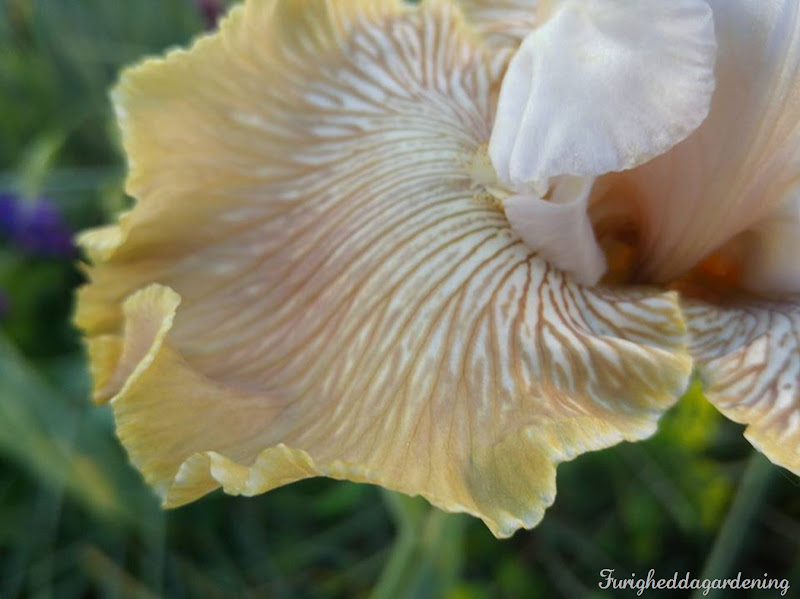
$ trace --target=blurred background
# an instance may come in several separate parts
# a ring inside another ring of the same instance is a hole
[[[260,597],[277,598],[380,597],[439,598],[634,597],[636,591],[600,591],[600,569],[614,568],[616,577],[645,576],[651,567],[662,577],[682,574],[787,578],[794,585],[786,596],[800,596],[800,480],[753,453],[741,436],[742,428],[719,417],[695,388],[663,421],[657,436],[647,442],[587,455],[560,467],[557,500],[539,527],[504,541],[495,540],[480,521],[430,510],[424,501],[387,494],[374,487],[318,479],[298,483],[249,500],[216,493],[189,506],[165,513],[129,463],[115,438],[109,408],[92,406],[88,399],[89,380],[81,339],[70,323],[74,289],[81,284],[80,255],[70,238],[75,231],[107,222],[131,202],[123,193],[124,166],[106,92],[123,66],[173,45],[182,45],[212,26],[224,2],[211,0],[0,0],[0,597]],[[734,596],[780,596],[774,591],[738,592]]]

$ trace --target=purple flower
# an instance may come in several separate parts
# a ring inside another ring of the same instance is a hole
[[[203,18],[207,28],[210,30],[215,28],[219,17],[223,9],[224,2],[221,0],[195,0],[195,5]]]
[[[40,198],[33,203],[28,203],[9,193],[0,193],[0,239],[5,238],[10,244],[31,255],[47,257],[72,257],[76,253],[72,237],[72,233],[57,205],[46,199]]]

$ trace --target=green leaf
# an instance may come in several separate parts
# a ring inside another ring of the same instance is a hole
[[[5,337],[0,337],[0,453],[16,462],[42,483],[57,490],[61,489],[95,515],[137,527],[147,527],[150,519],[141,515],[157,509],[153,498],[124,459],[112,436],[109,423],[99,425],[100,417],[107,417],[106,410],[81,403],[77,404],[65,394],[60,393],[48,384],[39,372],[18,353]],[[74,366],[85,371],[79,362]]]
[[[420,497],[413,498],[390,491],[384,491],[384,497],[387,508],[394,518],[397,528],[397,534],[388,562],[372,595],[373,599],[433,599],[447,595],[456,587],[461,573],[464,550],[464,530],[467,520],[466,516],[449,514],[432,507]]]

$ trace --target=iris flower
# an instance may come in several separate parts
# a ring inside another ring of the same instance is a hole
[[[221,486],[229,494],[254,495],[312,475],[366,482],[426,498],[441,509],[477,515],[500,538],[536,524],[554,499],[556,464],[588,451],[649,437],[696,373],[709,400],[731,419],[747,425],[745,436],[774,462],[800,474],[800,8],[795,0],[428,0],[414,6],[397,0],[247,0],[222,22],[218,33],[127,70],[112,95],[129,164],[127,190],[138,202],[113,225],[84,233],[81,240],[93,264],[79,299],[76,320],[87,335],[97,402],[111,401],[120,442],[167,507],[185,504]]]

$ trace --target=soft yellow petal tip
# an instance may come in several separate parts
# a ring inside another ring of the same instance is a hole
[[[125,237],[124,233],[119,225],[109,225],[84,231],[77,237],[77,242],[86,252],[91,261],[95,263],[106,261],[122,243]]]

